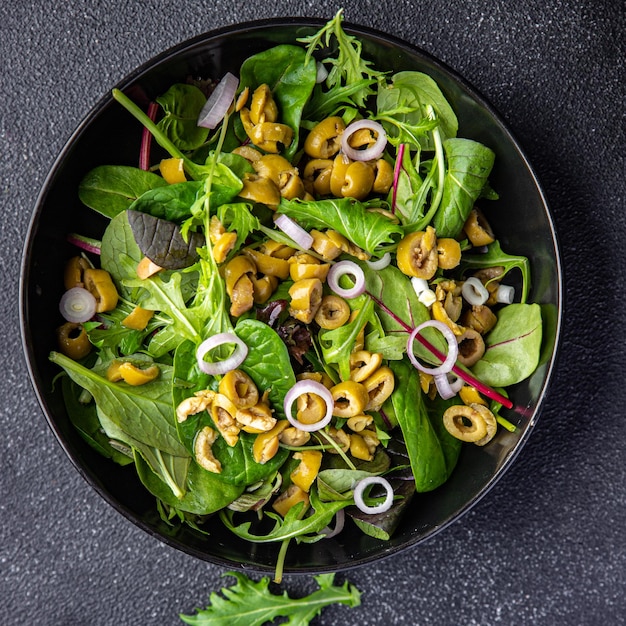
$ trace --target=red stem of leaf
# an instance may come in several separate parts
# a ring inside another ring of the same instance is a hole
[[[504,407],[508,409],[513,408],[513,403],[503,395],[492,389],[470,374],[455,364],[452,369],[455,374],[467,383],[475,388],[481,393],[487,397],[499,403]],[[407,324],[388,308],[384,304],[381,300],[369,292],[366,292],[382,310],[383,310],[409,333],[414,329]],[[435,356],[443,362],[446,358],[445,355],[418,333],[416,339],[428,350]]]
[[[150,154],[152,139],[152,135],[148,129],[144,127],[141,141],[139,159],[139,168],[147,171],[150,167]],[[158,104],[155,102],[150,102],[147,112],[148,117],[154,122],[158,111]]]

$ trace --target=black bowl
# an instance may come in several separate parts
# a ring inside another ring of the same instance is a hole
[[[448,483],[432,492],[418,495],[391,541],[380,541],[355,531],[313,544],[293,545],[287,554],[285,573],[308,573],[339,570],[367,563],[417,545],[437,533],[470,509],[505,472],[528,439],[545,396],[556,355],[561,319],[562,278],[557,243],[552,222],[541,188],[518,143],[494,109],[456,73],[426,53],[391,36],[365,28],[346,26],[346,30],[361,37],[364,57],[372,60],[379,70],[420,70],[434,77],[453,106],[460,121],[459,135],[480,141],[496,151],[496,164],[489,181],[501,196],[487,215],[505,250],[530,257],[533,280],[530,300],[541,304],[545,322],[541,365],[530,378],[514,387],[512,397],[524,415],[513,414],[512,420],[520,423],[520,429],[513,435],[501,428],[496,440],[486,447],[464,446],[459,463]],[[79,181],[93,167],[102,164],[136,164],[142,127],[108,95],[95,106],[64,147],[45,182],[35,208],[24,251],[21,279],[21,318],[24,347],[33,384],[50,427],[77,470],[105,500],[142,529],[170,545],[202,559],[229,567],[246,567],[258,571],[272,571],[276,560],[276,546],[243,542],[226,530],[217,519],[209,524],[210,537],[187,527],[174,530],[160,520],[153,497],[142,487],[132,467],[123,469],[94,452],[71,425],[58,389],[52,384],[58,369],[48,361],[48,353],[55,348],[54,328],[61,322],[55,315],[62,290],[62,269],[66,260],[76,252],[66,241],[66,234],[71,231],[100,238],[105,224],[102,218],[82,206],[76,194]],[[214,31],[181,44],[149,61],[117,86],[142,105],[188,76],[219,77],[229,70],[236,74],[244,58],[278,43],[290,43],[319,29],[322,21],[297,19],[254,22]]]

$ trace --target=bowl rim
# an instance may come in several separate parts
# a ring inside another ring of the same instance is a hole
[[[111,496],[100,483],[96,475],[82,465],[76,453],[62,435],[38,381],[35,355],[26,323],[28,303],[29,260],[34,236],[48,192],[70,148],[78,141],[85,130],[113,100],[111,93],[113,88],[123,90],[129,87],[142,75],[161,63],[188,49],[214,39],[239,33],[265,30],[269,27],[285,30],[296,27],[320,28],[328,21],[321,18],[291,16],[283,18],[268,18],[235,23],[209,30],[179,42],[149,58],[123,77],[95,102],[60,148],[38,192],[31,214],[23,246],[19,275],[19,315],[21,342],[30,381],[46,421],[56,440],[82,478],[112,507],[134,525],[158,540],[184,553],[220,566],[264,573],[272,572],[273,568],[257,564],[243,564],[200,551],[173,537],[160,532],[138,517],[134,512]],[[463,517],[468,511],[479,503],[504,475],[527,442],[542,410],[559,356],[564,313],[563,269],[558,236],[546,197],[537,175],[518,140],[503,117],[487,98],[456,70],[421,47],[379,29],[344,21],[343,26],[346,32],[399,47],[424,60],[457,82],[470,97],[488,112],[498,125],[521,159],[535,188],[544,211],[552,242],[557,281],[555,298],[557,311],[554,336],[554,346],[550,355],[532,419],[507,457],[475,496],[458,509],[442,523],[416,538],[410,538],[402,543],[346,563],[332,565],[322,569],[318,566],[285,566],[284,573],[290,575],[305,575],[317,573],[347,571],[407,551],[430,539]]]

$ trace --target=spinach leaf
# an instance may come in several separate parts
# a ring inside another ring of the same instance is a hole
[[[110,273],[122,295],[127,296],[129,292],[124,286],[124,280],[137,278],[136,267],[143,255],[136,242],[128,221],[127,211],[123,211],[110,221],[103,234],[100,259],[101,267]]]
[[[249,349],[248,355],[240,368],[250,376],[258,388],[261,394],[269,390],[268,398],[275,413],[281,419],[285,418],[283,406],[285,395],[296,382],[295,375],[292,368],[287,347],[277,333],[268,325],[254,319],[245,319],[238,322],[235,328],[235,333],[245,342]]]
[[[438,126],[442,140],[457,137],[458,121],[453,110],[437,84],[431,77],[421,72],[403,71],[394,74],[391,84],[380,88],[377,95],[377,112],[375,119],[382,122],[388,132],[390,142],[396,145],[403,143],[409,144],[411,149],[435,150],[434,143],[428,132]],[[435,120],[428,112],[429,105],[435,111]]]
[[[103,165],[92,169],[81,181],[78,188],[78,194],[80,199],[85,205],[107,217],[112,218],[129,208],[131,204],[147,191],[160,187],[166,186],[167,182],[160,176],[154,173],[130,166],[114,165]]]
[[[437,429],[435,428],[426,408],[417,373],[408,360],[399,361],[394,361],[389,363],[397,382],[396,389],[391,397],[392,405],[396,418],[400,426],[409,456],[411,468],[415,481],[415,490],[421,493],[435,489],[446,481],[454,468],[449,456],[445,453]]]
[[[367,210],[367,205],[351,198],[310,201],[281,199],[277,212],[285,214],[297,221],[304,229],[331,229],[336,230],[362,249],[371,254],[375,251],[378,246],[385,243],[393,243],[394,237],[398,238],[404,234],[402,228],[379,213]]]
[[[460,269],[463,275],[469,269],[489,268],[499,266],[503,267],[504,273],[497,279],[499,280],[510,271],[516,268],[520,270],[522,277],[522,285],[520,297],[520,301],[522,304],[526,303],[530,287],[530,266],[528,258],[524,256],[511,255],[503,251],[498,240],[497,240],[487,246],[487,252],[480,254],[463,254],[460,265]]]
[[[132,458],[117,449],[111,445],[110,437],[105,433],[98,418],[95,402],[91,401],[86,404],[79,401],[79,397],[82,390],[69,376],[63,376],[61,384],[63,397],[70,421],[87,443],[104,457],[109,458],[121,465],[126,465],[132,462]]]
[[[164,503],[178,510],[199,515],[209,515],[220,510],[238,497],[244,491],[244,486],[229,484],[220,479],[219,475],[206,471],[192,459],[189,464],[186,480],[186,490],[181,498],[177,498],[159,476],[153,472],[141,455],[136,455],[135,460],[137,471],[142,484],[155,496]]]
[[[257,463],[253,458],[252,447],[256,436],[242,431],[235,446],[229,446],[223,438],[219,437],[212,446],[213,455],[220,461],[223,470],[218,476],[220,480],[230,484],[248,486],[264,480],[274,475],[289,456],[289,451],[280,447],[275,456],[264,464]]]
[[[487,385],[498,387],[506,387],[524,380],[535,370],[539,362],[542,337],[542,326],[541,309],[538,304],[511,304],[501,309],[497,314],[497,323],[485,338],[486,349],[484,355],[472,368],[472,373]]]
[[[136,439],[122,428],[117,420],[108,416],[99,406],[97,410],[99,420],[104,430],[112,440],[122,442],[133,450],[133,458],[136,462],[139,455],[143,458],[154,473],[160,478],[175,497],[179,498],[183,496],[185,489],[185,483],[190,460],[188,456],[173,455]]]
[[[309,98],[316,82],[317,70],[315,62],[311,59],[306,57],[306,52],[301,46],[285,45],[276,46],[252,56],[245,60],[240,69],[240,79],[242,87],[249,87],[252,91],[262,84],[268,84],[279,110],[279,120],[292,128],[294,134],[291,146],[285,146],[284,156],[290,161],[298,149],[299,139],[299,129],[303,109]]]
[[[441,202],[432,221],[432,225],[437,232],[437,237],[457,237],[460,233],[471,210],[485,185],[494,163],[495,155],[491,149],[475,141],[462,138],[447,139],[443,144],[447,165]]]
[[[187,181],[149,190],[144,193],[127,208],[133,211],[137,211],[149,214],[155,217],[178,223],[191,216],[191,208],[204,190],[204,185],[202,181]]]
[[[119,428],[135,439],[148,445],[176,456],[188,456],[186,449],[179,441],[176,430],[171,390],[172,386],[172,366],[159,364],[160,374],[158,378],[142,386],[134,387],[123,382],[113,383],[106,378],[107,364],[101,363],[90,369],[57,352],[52,352],[49,357],[51,361],[63,368],[76,383],[91,393],[101,411],[115,421]]]
[[[157,125],[179,150],[188,151],[197,149],[207,140],[209,129],[196,125],[199,115],[206,101],[206,97],[200,89],[194,85],[186,84],[173,84],[166,93],[156,98],[157,103],[164,109],[164,116]]]

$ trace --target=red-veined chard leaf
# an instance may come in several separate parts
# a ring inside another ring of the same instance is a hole
[[[497,323],[485,339],[486,349],[482,358],[473,367],[471,372],[485,384],[496,387],[506,387],[522,381],[534,372],[539,362],[542,337],[542,324],[541,309],[538,304],[518,304],[507,305],[497,313]]]

